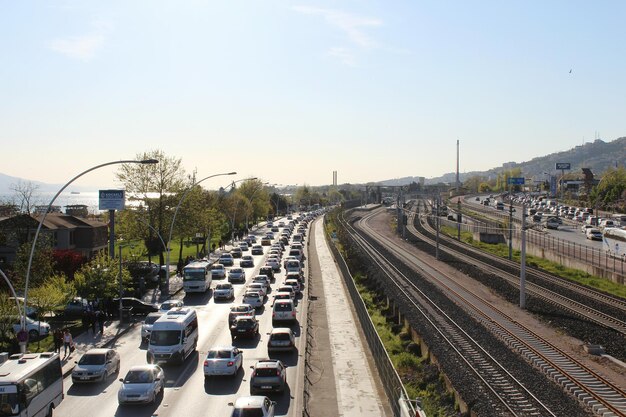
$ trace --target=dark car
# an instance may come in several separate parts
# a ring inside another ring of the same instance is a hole
[[[154,263],[145,261],[139,261],[137,262],[129,262],[126,266],[131,276],[134,280],[138,280],[143,277],[145,281],[150,281],[155,282],[159,280],[160,267]]]
[[[262,266],[259,271],[259,275],[265,275],[272,281],[275,279],[273,269],[271,266]]]
[[[66,305],[63,311],[64,314],[70,316],[81,316],[85,310],[86,311],[88,307],[88,303],[86,299],[79,297],[75,297]]]
[[[250,391],[251,395],[256,395],[261,392],[283,392],[285,389],[287,384],[286,379],[286,368],[280,360],[271,359],[259,360],[252,368],[253,370],[250,380]]]
[[[234,323],[230,326],[231,337],[233,340],[240,337],[249,338],[253,338],[259,335],[259,325],[258,320],[251,316],[236,316]]]
[[[236,247],[231,250],[231,254],[233,258],[241,258],[242,256],[242,252],[241,248],[237,247]]]
[[[122,297],[122,308],[132,308],[132,314],[146,314],[159,311],[158,305],[146,303],[139,299],[132,297]],[[118,306],[119,298],[113,300],[115,306]]]

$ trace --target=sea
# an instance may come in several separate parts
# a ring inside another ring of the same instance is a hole
[[[98,214],[104,212],[99,209],[99,191],[83,191],[79,192],[75,191],[65,191],[56,198],[52,206],[58,206],[62,212],[65,212],[67,205],[86,205],[88,209],[89,214]],[[46,206],[50,204],[50,200],[55,196],[56,192],[38,192],[33,195],[31,205],[36,206]],[[0,204],[5,203],[12,203],[16,201],[16,197],[15,194],[0,194]],[[128,196],[126,196],[126,207],[135,203],[129,200]]]

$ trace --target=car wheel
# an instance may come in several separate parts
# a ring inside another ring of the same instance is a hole
[[[53,417],[54,409],[53,405],[50,405],[49,409],[48,410],[48,414],[47,412],[46,417]]]
[[[34,329],[29,331],[29,339],[37,339],[39,336],[39,332],[36,330]]]
[[[115,369],[115,374],[118,374],[120,371],[120,362],[119,360]]]

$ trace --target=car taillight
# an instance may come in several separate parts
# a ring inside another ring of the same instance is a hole
[[[296,316],[296,312],[294,311],[292,311],[292,316],[295,317]]]
[[[278,369],[276,372],[277,377],[278,376],[280,376],[280,372]]]
[[[208,362],[206,359],[204,362],[204,366],[208,366]]]
[[[227,364],[228,367],[229,365],[229,367],[234,365],[234,362],[233,361],[229,361]]]

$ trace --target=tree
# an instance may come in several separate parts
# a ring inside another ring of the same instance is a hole
[[[12,325],[20,321],[18,318],[20,315],[14,300],[9,300],[9,296],[2,291],[0,294],[0,345],[3,351],[14,351],[17,347],[17,342]]]
[[[626,168],[621,167],[617,169],[610,169],[603,174],[602,179],[598,185],[593,188],[590,197],[594,205],[607,209],[621,207],[618,209],[623,210],[626,199]]]
[[[37,309],[38,315],[40,320],[52,313],[59,311],[70,301],[75,297],[76,291],[73,284],[66,281],[65,277],[60,275],[56,275],[49,278],[41,285],[32,289],[29,294],[30,303]]]
[[[119,295],[119,265],[117,260],[110,258],[103,253],[100,254],[87,263],[76,273],[74,283],[77,292],[81,297],[94,300],[99,298],[114,297]],[[122,268],[122,286],[124,291],[132,290],[132,280],[130,274],[126,268]]]
[[[19,180],[18,182],[10,185],[10,189],[14,192],[15,196],[15,203],[21,213],[27,214],[29,215],[33,213],[33,208],[37,202],[38,198],[36,194],[39,188],[39,186],[30,181],[23,181]]]
[[[44,281],[53,275],[54,271],[54,267],[53,250],[50,244],[50,238],[42,233],[37,242],[37,246],[34,252],[30,271],[29,286],[35,287],[43,284]],[[28,262],[31,250],[31,243],[24,243],[17,248],[15,259],[11,273],[12,282],[16,288],[23,287],[25,284],[26,273],[28,268]]]
[[[70,280],[73,280],[75,272],[84,264],[86,260],[80,253],[70,250],[54,250],[53,253],[54,270],[59,273],[61,273]]]
[[[181,159],[167,157],[161,150],[153,150],[137,155],[136,159],[140,160],[149,159],[158,159],[158,164],[122,164],[116,174],[117,179],[124,184],[127,192],[134,194],[136,198],[146,202],[150,199],[150,193],[156,193],[154,210],[157,222],[156,229],[164,239],[168,238],[170,223],[166,223],[166,213],[168,205],[167,197],[180,192],[188,186],[185,176],[185,172],[181,164]],[[160,251],[160,264],[164,263],[163,251]],[[171,202],[168,207],[172,207]]]

